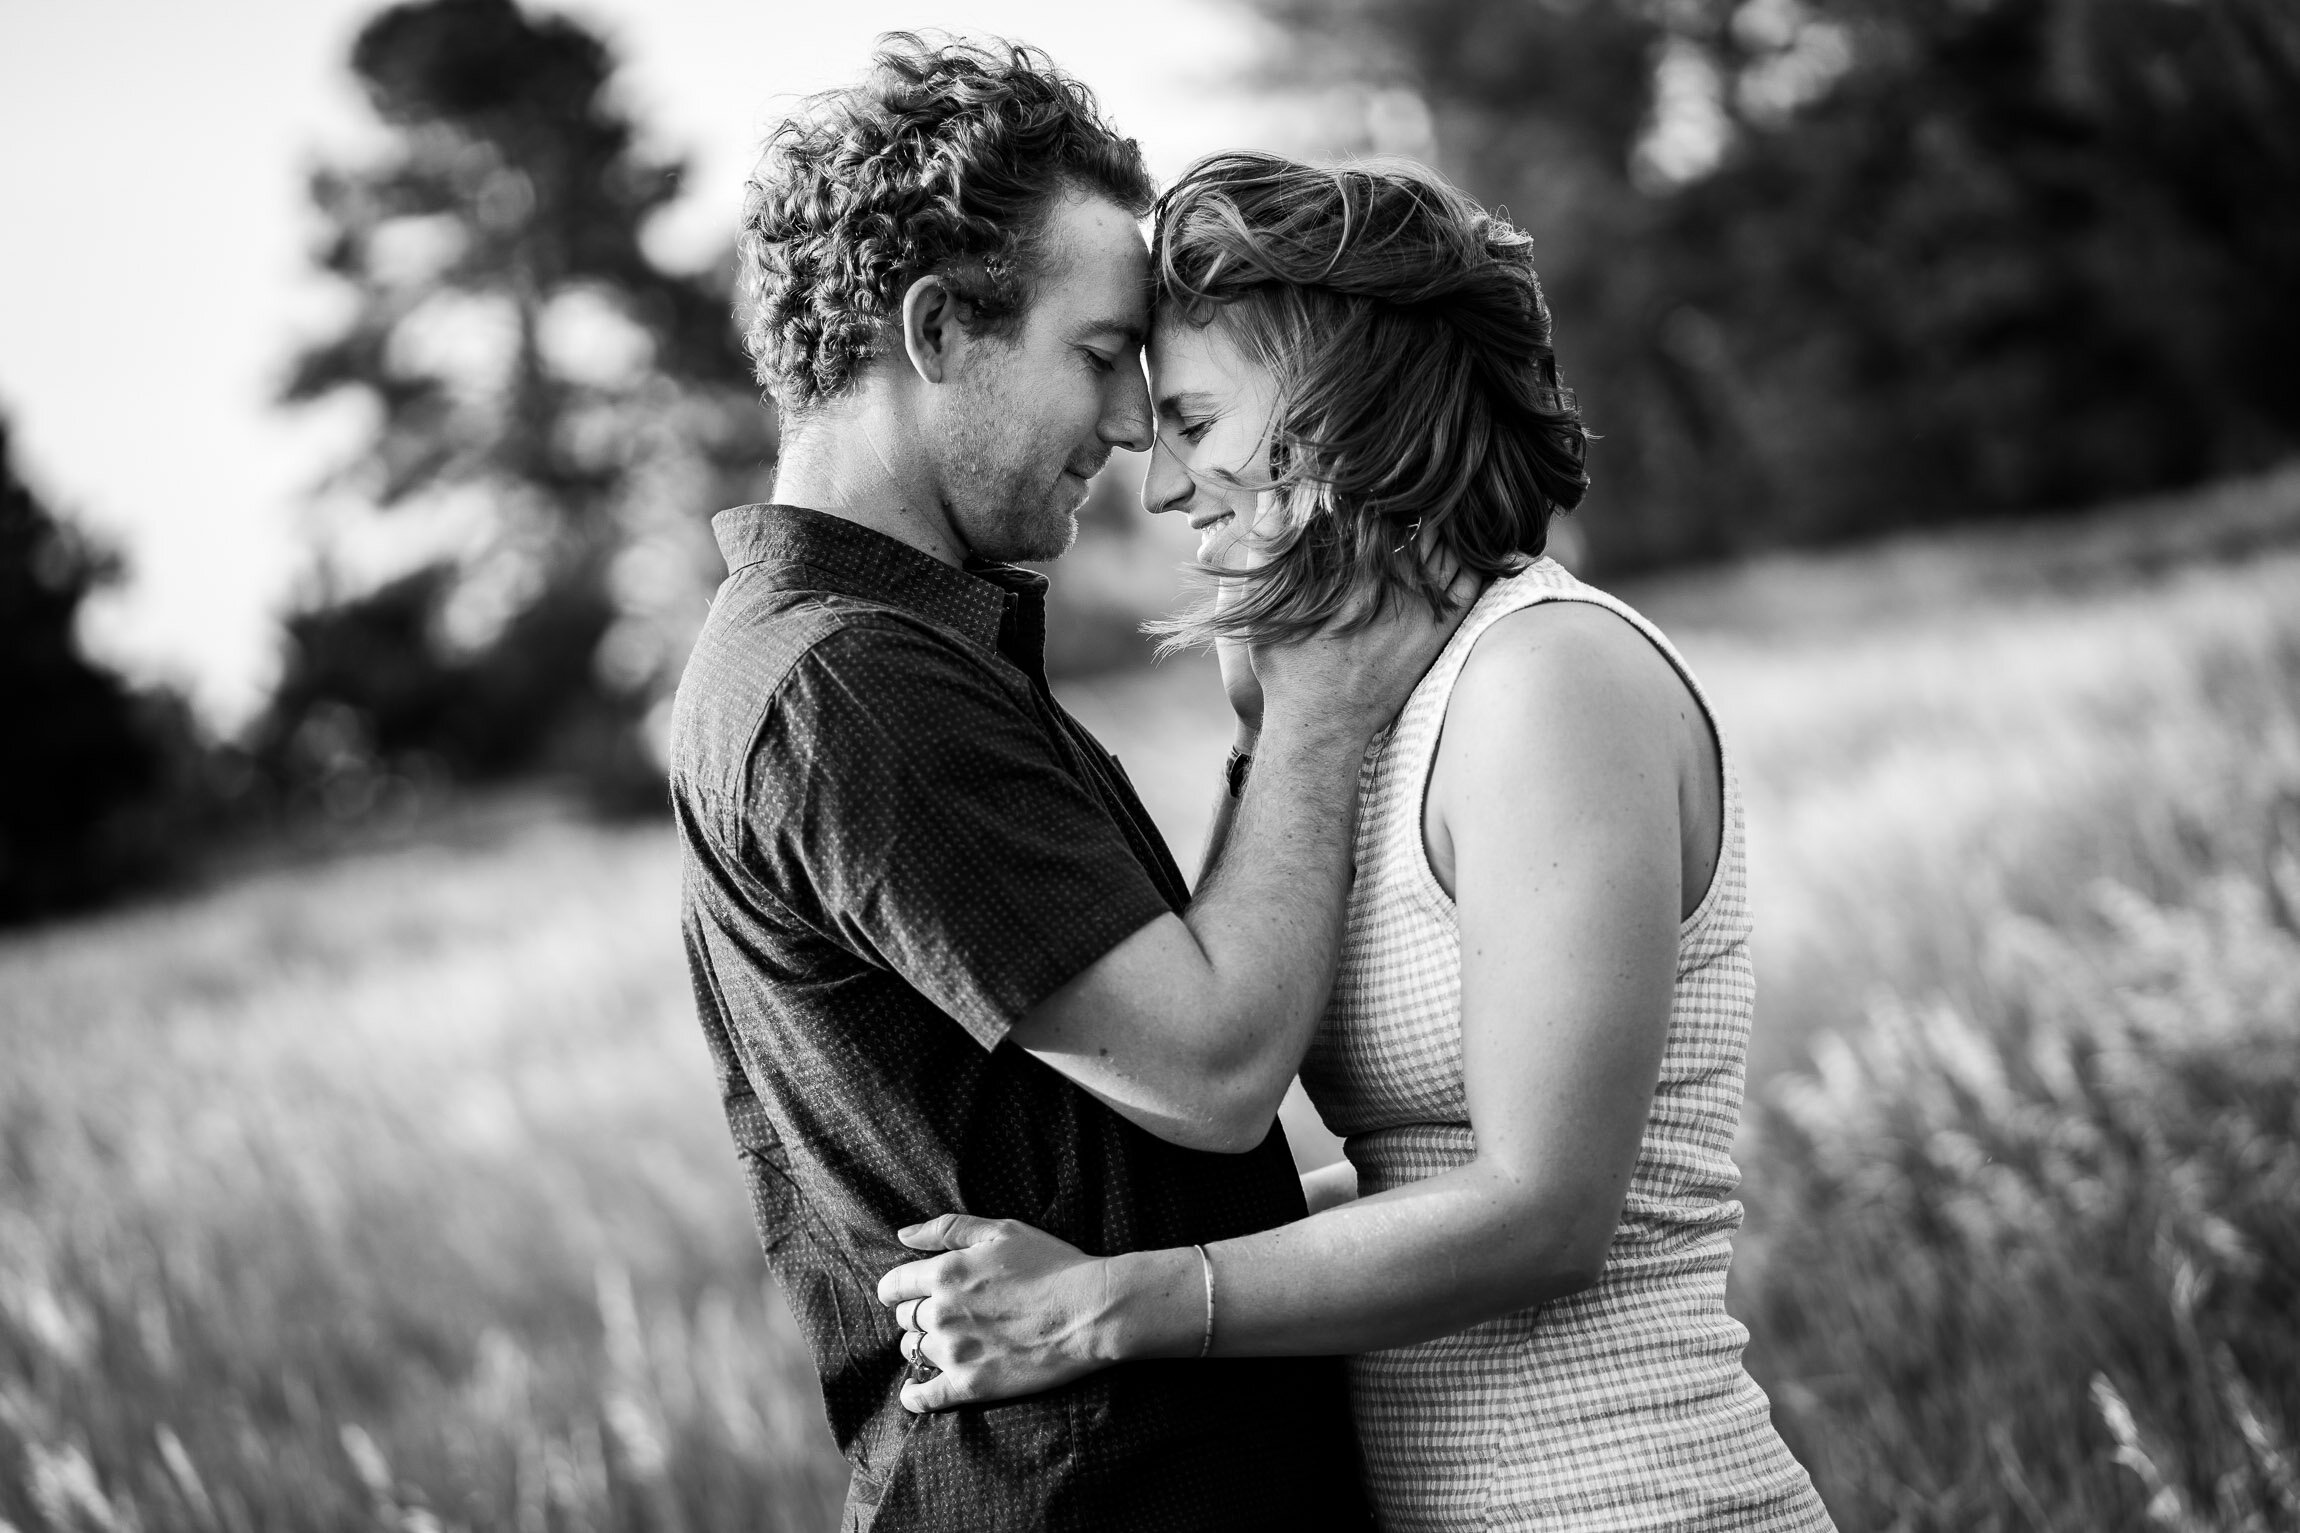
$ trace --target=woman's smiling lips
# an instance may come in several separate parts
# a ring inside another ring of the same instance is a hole
[[[1234,520],[1234,513],[1224,510],[1205,516],[1192,516],[1189,525],[1201,534],[1199,557],[1205,561],[1217,543],[1219,531]]]

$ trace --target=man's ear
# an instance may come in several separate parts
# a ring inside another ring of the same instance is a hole
[[[963,301],[941,276],[929,274],[914,281],[905,292],[900,313],[903,348],[910,365],[922,380],[936,385],[947,381],[955,371],[957,352],[966,342],[960,316]]]

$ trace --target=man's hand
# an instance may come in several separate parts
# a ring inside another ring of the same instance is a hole
[[[1381,616],[1351,632],[1341,620],[1317,634],[1291,643],[1257,645],[1252,652],[1252,668],[1260,683],[1268,727],[1275,729],[1281,721],[1340,729],[1367,738],[1392,720],[1451,636],[1476,593],[1473,584],[1453,592],[1456,603],[1442,616],[1434,615],[1427,604],[1415,597],[1395,597]]]
[[[1394,600],[1379,619],[1351,633],[1339,632],[1362,607],[1364,597],[1323,632],[1291,644],[1248,646],[1231,639],[1216,645],[1226,696],[1246,738],[1263,729],[1268,691],[1283,691],[1288,702],[1326,724],[1338,724],[1369,737],[1393,718],[1478,593],[1475,581],[1460,581],[1452,592],[1453,606],[1443,615],[1432,614],[1425,603],[1409,598]],[[1241,572],[1267,564],[1278,530],[1296,520],[1275,492],[1264,491],[1257,499],[1252,523],[1211,552],[1210,563]],[[1216,585],[1216,610],[1236,605],[1241,587],[1227,578]]]

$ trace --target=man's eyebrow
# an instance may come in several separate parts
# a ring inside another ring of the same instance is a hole
[[[1142,325],[1130,319],[1112,316],[1084,323],[1076,332],[1076,339],[1083,339],[1096,335],[1109,334],[1118,336],[1134,347],[1146,345],[1147,335]]]

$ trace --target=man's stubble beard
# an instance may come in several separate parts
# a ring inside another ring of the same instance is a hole
[[[1045,561],[1059,558],[1071,548],[1080,530],[1076,513],[1047,503],[1041,494],[1035,507],[1026,508],[1030,497],[1015,474],[988,477],[978,490],[973,476],[961,476],[943,510],[976,559],[999,562]]]
[[[1011,407],[999,389],[970,381],[964,385],[964,409],[953,414],[946,441],[943,513],[975,558],[1003,562],[1056,559],[1071,547],[1080,531],[1075,506],[1064,505],[1060,477],[1033,484],[1033,455],[1024,436],[1011,425],[1023,413]]]

